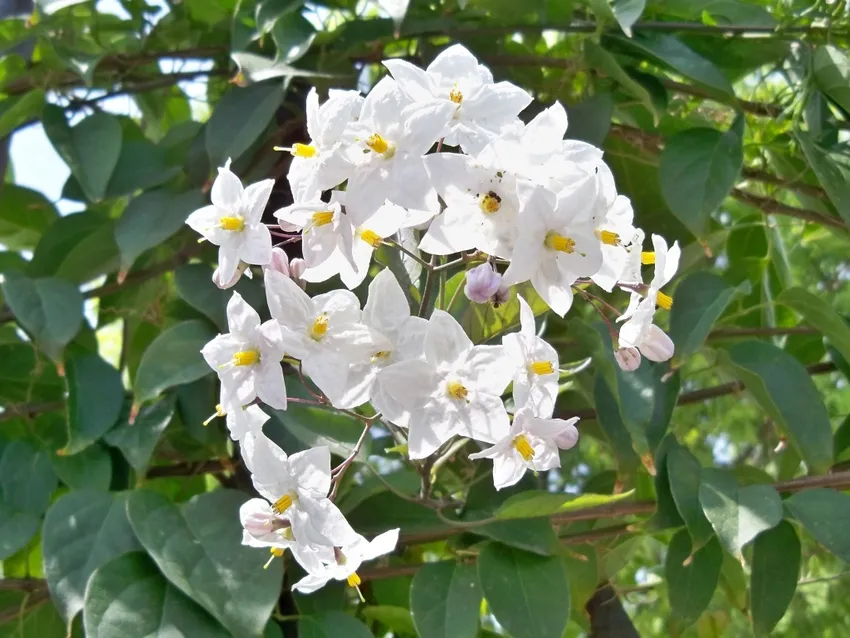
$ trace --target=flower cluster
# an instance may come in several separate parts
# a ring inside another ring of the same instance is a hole
[[[294,203],[273,213],[279,223],[267,226],[261,220],[273,186],[272,179],[244,187],[227,165],[221,168],[211,191],[212,204],[193,213],[186,223],[220,248],[216,284],[227,289],[254,266],[262,266],[270,320],[264,323],[236,292],[227,307],[230,333],[217,336],[202,352],[222,381],[218,415],[224,415],[262,498],[247,502],[242,511],[246,545],[270,547],[274,556],[288,548],[308,573],[294,588],[311,592],[334,577],[356,586],[358,564],[394,549],[398,529],[368,541],[355,532],[332,501],[336,485],[360,448],[332,472],[328,448],[317,448],[288,456],[262,433],[267,416],[256,403],[286,410],[288,399],[281,362],[285,359],[317,387],[316,404],[350,411],[369,403],[377,414],[364,418],[364,435],[379,420],[405,441],[412,462],[441,452],[455,435],[490,445],[470,458],[492,458],[495,487],[514,485],[527,472],[559,468],[559,450],[574,447],[579,436],[574,421],[553,418],[560,377],[558,352],[537,334],[533,309],[517,292],[522,327],[495,345],[475,344],[445,307],[426,317],[411,313],[411,295],[389,268],[377,268],[373,253],[382,246],[427,269],[468,268],[464,292],[472,303],[505,304],[526,281],[552,311],[563,317],[579,293],[605,318],[615,345],[614,358],[624,370],[636,370],[642,357],[664,362],[674,354],[671,339],[653,323],[657,307],[669,310],[673,300],[660,290],[675,275],[681,251],[653,234],[651,252],[643,252],[644,233],[634,226],[630,200],[617,194],[613,175],[595,146],[565,138],[568,115],[558,102],[524,124],[517,115],[533,101],[527,92],[507,82],[498,82],[464,47],[455,45],[442,52],[425,71],[400,59],[384,62],[389,72],[364,98],[358,92],[332,90],[324,104],[311,90],[306,109],[309,140],[284,149],[293,155],[288,177]],[[627,310],[611,323],[605,313],[614,309],[587,289],[593,284],[610,293],[616,286],[632,294]],[[306,285],[338,276],[347,288],[310,296]],[[301,243],[303,259],[289,261],[271,235]],[[367,300],[363,308],[353,292],[371,273]],[[655,265],[651,282],[644,285],[641,265]],[[512,400],[502,400],[510,385]]]

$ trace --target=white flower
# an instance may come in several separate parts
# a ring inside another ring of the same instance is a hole
[[[601,218],[596,220],[595,233],[603,245],[601,247],[603,259],[599,271],[592,276],[593,281],[607,292],[611,292],[622,276],[626,268],[630,254],[623,241],[628,242],[634,237],[636,230],[633,225],[634,213],[629,199],[623,196],[617,196],[613,204]]]
[[[514,371],[513,384],[513,396],[516,407],[521,408],[530,402],[539,407],[540,413],[552,413],[558,396],[559,360],[556,350],[544,340],[536,335],[534,314],[527,302],[517,294],[520,305],[521,330],[517,333],[506,334],[501,341],[509,357]]]
[[[342,403],[343,407],[352,407],[370,401],[375,409],[385,418],[402,427],[409,427],[410,413],[385,390],[378,372],[395,362],[424,357],[424,340],[429,325],[425,319],[411,315],[407,299],[394,274],[388,269],[384,269],[370,282],[368,299],[363,311],[363,323],[373,331],[373,349],[364,361],[353,364],[349,372],[349,387]]]
[[[261,219],[275,181],[267,179],[244,188],[240,180],[230,170],[230,159],[224,166],[218,169],[218,175],[213,184],[211,195],[212,204],[191,213],[186,222],[190,227],[212,243],[219,246],[219,282],[230,282],[236,274],[240,261],[255,265],[264,265],[270,261],[272,244],[270,232]]]
[[[432,314],[424,341],[425,359],[401,361],[383,369],[379,374],[380,382],[389,395],[411,413],[408,445],[410,459],[425,458],[456,433],[486,442],[493,442],[501,438],[508,429],[508,417],[500,396],[510,381],[513,372],[502,346],[474,346],[456,320],[446,312],[437,310]]]
[[[306,106],[307,129],[310,139],[309,144],[295,144],[290,148],[277,149],[290,151],[293,158],[288,174],[288,178],[295,201],[300,201],[319,198],[321,192],[337,186],[347,178],[353,168],[340,147],[340,140],[345,129],[359,109],[362,99],[357,91],[331,90],[327,101],[320,106],[317,91],[313,87],[307,97]]]
[[[577,184],[574,188],[563,191],[557,196],[546,188],[525,183],[518,184],[518,193],[521,205],[518,234],[510,265],[504,274],[503,283],[510,285],[530,280],[536,291],[557,315],[564,316],[571,306],[573,296],[571,285],[580,277],[589,277],[597,272],[602,262],[601,244],[592,231],[591,218],[597,192],[595,181],[588,179]]]
[[[334,560],[325,564],[321,570],[308,570],[310,573],[293,585],[293,590],[305,593],[311,593],[321,588],[331,580],[345,581],[352,587],[357,588],[361,582],[360,577],[356,574],[357,570],[364,561],[368,561],[393,551],[398,541],[399,529],[395,529],[383,533],[370,541],[359,535],[350,542],[334,548]]]
[[[442,51],[424,71],[406,61],[395,59],[383,62],[407,97],[417,102],[429,103],[439,100],[449,100],[456,105],[454,115],[443,135],[445,144],[452,146],[460,145],[465,153],[476,154],[508,125],[512,124],[520,111],[524,110],[532,101],[532,97],[524,90],[508,82],[494,83],[492,75],[464,46],[457,44]]]
[[[307,201],[297,202],[274,213],[284,230],[302,230],[302,248],[304,259],[308,268],[314,268],[325,262],[338,250],[345,259],[354,264],[350,242],[350,221],[342,211],[342,207],[345,202],[345,193],[341,191],[332,191],[329,202],[325,202],[318,198]]]
[[[357,228],[348,223],[343,223],[340,232],[346,235],[341,241],[341,245],[330,257],[318,266],[307,269],[303,274],[303,280],[310,282],[322,282],[339,273],[345,286],[351,290],[360,285],[367,276],[374,251],[389,237],[398,231],[404,217],[397,214],[401,207],[384,205]],[[344,256],[342,246],[351,250],[352,262]]]
[[[559,446],[565,449],[574,446],[578,439],[578,432],[574,425],[578,420],[577,416],[568,420],[539,418],[531,406],[526,406],[517,411],[512,425],[508,434],[494,445],[478,453],[470,455],[471,459],[491,458],[494,462],[493,477],[495,488],[500,489],[516,484],[528,469],[538,472],[560,467]]]
[[[392,78],[385,77],[374,87],[365,100],[359,121],[350,126],[348,135],[354,142],[349,149],[349,157],[357,165],[348,182],[346,208],[356,226],[364,223],[387,199],[402,207],[418,210],[435,210],[437,203],[436,194],[424,170],[422,157],[437,140],[454,113],[455,105],[449,101],[426,104],[412,104],[397,87]]]
[[[221,403],[228,412],[239,409],[257,397],[262,401],[277,409],[286,409],[287,402],[285,385],[281,364],[284,352],[281,330],[275,321],[267,321],[261,325],[259,316],[255,310],[248,305],[238,293],[234,292],[227,306],[229,333],[217,336],[201,350],[206,361],[218,374],[221,381]]]
[[[516,193],[516,181],[511,174],[495,166],[482,164],[464,155],[449,153],[441,153],[425,157],[425,166],[435,188],[446,204],[446,209],[434,219],[420,245],[420,249],[431,254],[445,255],[475,248],[489,254],[505,258],[510,257],[516,232],[517,214],[519,204]]]
[[[249,433],[254,434],[262,432],[262,427],[266,423],[270,417],[257,405],[253,404],[242,408],[238,407],[233,408],[226,413],[226,422],[231,438],[235,441],[241,441]]]
[[[216,268],[213,273],[212,278],[213,283],[220,289],[225,290],[235,286],[244,274],[251,280],[253,277],[251,270],[245,262],[240,261],[235,273],[231,278],[232,279],[226,281],[222,279],[220,266]]]
[[[372,343],[372,337],[368,328],[361,323],[361,309],[356,296],[349,291],[337,290],[311,298],[291,279],[275,271],[266,271],[266,294],[272,317],[279,322],[283,344],[287,353],[301,361],[303,370],[335,405],[340,402],[348,384],[348,371],[350,364],[361,359],[368,353]]]
[[[651,298],[645,298],[638,305],[631,317],[621,326],[618,338],[620,348],[637,348],[643,356],[652,361],[661,362],[668,360],[673,356],[675,349],[674,344],[668,335],[653,323],[653,318],[655,310],[655,304]]]

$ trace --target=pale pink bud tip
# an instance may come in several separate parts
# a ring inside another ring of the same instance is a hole
[[[307,267],[305,260],[300,258],[294,258],[290,261],[289,266],[290,276],[294,279],[300,279]]]
[[[484,263],[468,271],[466,275],[466,282],[464,290],[465,294],[469,300],[475,303],[489,303],[494,295],[499,291],[501,280],[501,275],[493,269],[489,263]]]
[[[617,363],[622,370],[630,372],[637,370],[641,362],[641,355],[637,348],[630,347],[624,347],[614,351],[614,356]]]
[[[649,328],[644,339],[639,346],[640,352],[648,359],[655,362],[663,362],[669,360],[674,354],[675,350],[674,343],[666,333],[655,325],[653,323]]]
[[[558,448],[565,450],[570,449],[577,444],[579,436],[578,429],[571,425],[556,436],[554,441]]]

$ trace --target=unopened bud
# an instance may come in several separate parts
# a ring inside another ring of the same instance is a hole
[[[622,370],[630,372],[637,370],[641,362],[641,355],[637,348],[630,347],[622,347],[614,352],[614,356],[617,363]]]
[[[288,255],[286,253],[281,247],[274,247],[272,250],[272,256],[267,268],[278,272],[290,278],[290,268]]]
[[[293,258],[289,264],[290,277],[295,280],[299,280],[303,275],[307,267],[305,260],[300,258]]]
[[[501,281],[501,275],[488,263],[484,263],[467,272],[464,292],[468,299],[475,303],[489,303],[494,296],[499,292]]]
[[[661,362],[669,360],[674,355],[675,349],[674,343],[666,333],[652,323],[649,327],[643,340],[639,346],[640,352],[648,359],[655,362]]]
[[[241,261],[233,277],[227,282],[222,281],[219,268],[216,268],[213,274],[212,279],[216,286],[222,289],[228,289],[234,286],[239,280],[248,267],[248,264]]]
[[[577,444],[579,436],[578,430],[572,424],[555,437],[554,441],[558,448],[565,450],[573,448]]]

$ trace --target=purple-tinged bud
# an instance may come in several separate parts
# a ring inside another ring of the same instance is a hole
[[[579,437],[579,433],[576,427],[571,424],[555,437],[554,441],[558,448],[565,450],[570,449],[577,444]]]
[[[499,291],[501,280],[501,275],[493,269],[489,263],[483,263],[467,272],[464,292],[468,299],[475,303],[489,303],[494,295]]]
[[[631,347],[622,347],[615,351],[614,354],[615,359],[620,368],[624,371],[631,372],[636,370],[639,368],[641,361],[641,355],[637,348]]]
[[[674,354],[675,350],[674,343],[666,333],[655,325],[653,323],[648,329],[644,338],[639,347],[641,353],[648,359],[655,362],[661,362],[669,360]]]
[[[510,287],[501,285],[491,299],[494,307],[497,308],[504,304],[508,302],[510,298]]]

